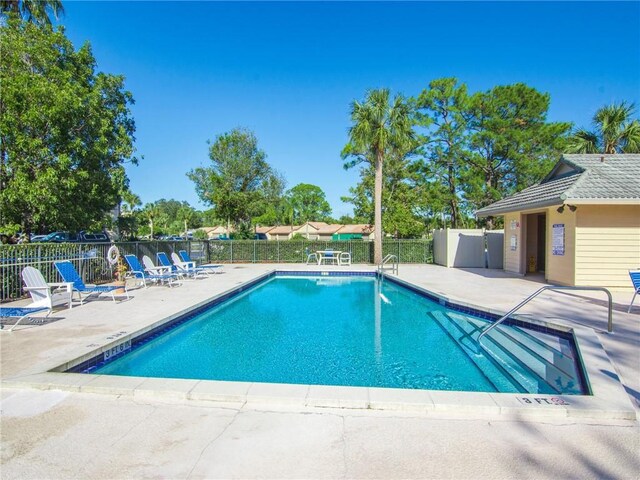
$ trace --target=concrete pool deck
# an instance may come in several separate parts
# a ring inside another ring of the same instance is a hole
[[[537,478],[564,477],[636,477],[640,469],[640,431],[636,420],[603,417],[596,420],[562,415],[531,416],[520,410],[504,415],[493,403],[469,410],[453,403],[452,408],[375,411],[370,391],[363,399],[361,389],[344,389],[347,403],[339,404],[330,388],[287,385],[265,390],[264,385],[227,382],[224,401],[210,402],[211,382],[177,381],[153,379],[120,378],[116,381],[84,375],[42,373],[70,359],[76,358],[204,300],[276,268],[311,270],[317,268],[298,265],[228,265],[226,273],[171,289],[157,287],[134,291],[132,300],[116,304],[109,299],[93,301],[81,307],[52,314],[57,320],[44,325],[19,327],[13,332],[0,335],[2,370],[2,478],[149,477],[183,478],[240,477],[296,478],[375,477]],[[544,293],[525,315],[535,310],[537,319],[586,328],[602,343],[627,393],[622,402],[638,410],[640,387],[640,314],[625,314],[631,293],[614,291],[614,334],[607,334],[605,300],[597,296]],[[542,285],[536,282],[494,271],[448,269],[430,265],[400,265],[399,278],[459,302],[505,311]],[[380,389],[378,398],[389,402],[390,390]],[[51,375],[67,376],[60,384],[46,378]],[[352,270],[374,270],[369,266],[355,265]],[[190,382],[186,396],[177,393]],[[413,403],[425,404],[424,397]]]

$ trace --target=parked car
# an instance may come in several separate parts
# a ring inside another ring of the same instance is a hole
[[[165,237],[164,240],[169,241],[182,241],[186,240],[182,237],[178,235],[172,235]]]
[[[82,231],[78,233],[68,232],[52,232],[39,241],[45,243],[72,243],[109,242],[109,239],[107,235],[103,233],[89,233]]]

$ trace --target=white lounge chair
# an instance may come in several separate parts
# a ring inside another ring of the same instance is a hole
[[[141,265],[136,256],[132,254],[128,254],[124,256],[130,268],[129,274],[134,278],[141,280],[145,288],[148,286],[146,281],[150,281],[158,283],[162,283],[167,282],[168,286],[173,286],[176,275],[172,273],[156,273],[163,270],[166,272],[166,267],[154,267],[152,272]],[[147,256],[142,259],[147,258],[147,263],[153,266],[151,259]]]
[[[168,264],[175,268],[177,272],[193,278],[203,278],[211,274],[217,273],[214,270],[201,268],[195,266],[195,262],[183,262],[178,255],[174,252],[171,253],[172,265],[170,263],[164,252],[158,252],[158,260],[164,265]],[[166,258],[166,263],[161,257],[163,256]]]
[[[171,271],[171,267],[161,266],[156,266],[148,255],[143,255],[142,262],[146,271],[153,277],[160,280],[161,283],[167,282],[168,286],[173,286],[178,275]]]
[[[50,310],[59,305],[66,305],[71,309],[72,303],[73,283],[69,282],[55,283],[47,283],[41,272],[33,266],[27,266],[22,270],[21,275],[25,285],[24,290],[30,294],[33,303],[29,307],[33,308],[44,307]]]
[[[197,265],[191,258],[189,254],[186,250],[179,250],[179,257],[181,261],[193,264],[196,268],[205,269],[209,274],[210,272],[217,273],[224,273],[222,264],[209,264]]]

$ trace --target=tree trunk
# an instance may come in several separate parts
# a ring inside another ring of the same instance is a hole
[[[454,172],[453,166],[449,163],[449,185],[450,203],[452,226],[452,228],[455,229],[459,227],[459,223],[458,220],[459,216],[457,199],[456,192]]]
[[[379,265],[382,261],[382,202],[383,156],[383,152],[379,151],[376,156],[375,173],[374,200],[374,263]]]

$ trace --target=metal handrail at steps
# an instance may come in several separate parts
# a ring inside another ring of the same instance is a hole
[[[383,272],[386,265],[391,262],[391,273],[398,275],[398,257],[393,254],[387,254],[378,266],[378,272],[381,273]]]
[[[565,290],[574,291],[602,291],[606,293],[608,297],[608,331],[609,333],[613,332],[613,320],[612,316],[613,308],[613,303],[612,296],[608,289],[601,287],[586,287],[564,286],[544,286],[539,289],[513,308],[505,315],[484,329],[477,338],[477,342],[482,346],[481,339],[489,332],[511,316],[514,313],[535,298],[541,293],[548,290],[553,291],[561,291]]]

